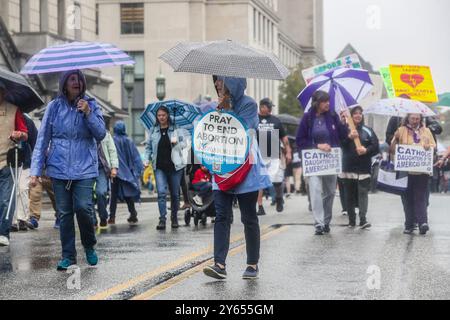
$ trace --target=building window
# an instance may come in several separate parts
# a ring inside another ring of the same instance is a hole
[[[82,39],[82,29],[81,22],[82,24],[81,16],[82,18],[81,10],[81,6],[79,2],[75,2],[73,6],[73,19],[74,19],[73,23],[75,40],[77,41],[81,41]]]
[[[65,37],[65,32],[66,18],[65,0],[58,0],[57,6],[57,10],[58,18],[57,17],[58,23],[58,35]]]
[[[40,30],[41,32],[45,32],[48,31],[48,0],[40,0]]]
[[[120,4],[121,10],[121,34],[144,34],[144,3],[129,3],[125,4]]]
[[[30,15],[29,17],[30,7],[29,0],[20,0],[20,32],[26,32],[30,31]]]
[[[96,35],[99,35],[99,4],[96,4],[95,7],[95,15],[96,31]]]

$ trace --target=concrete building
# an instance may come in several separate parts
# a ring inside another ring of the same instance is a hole
[[[166,79],[166,98],[175,98],[187,101],[193,101],[201,96],[209,95],[216,98],[211,76],[183,73],[174,73],[170,66],[158,59],[161,54],[178,43],[184,41],[208,41],[230,39],[261,49],[269,51],[277,55],[286,66],[293,67],[301,61],[307,66],[323,61],[322,12],[322,0],[139,0],[96,0],[98,40],[113,43],[133,56],[136,60],[135,75],[134,97],[132,102],[134,135],[135,141],[142,141],[144,137],[144,130],[137,119],[148,103],[157,100],[155,78],[162,73]],[[279,81],[249,79],[247,93],[257,100],[269,96],[277,106]],[[110,88],[110,96],[113,104],[127,106],[127,95],[122,84],[123,71],[118,69],[104,70],[114,81]]]
[[[0,68],[4,68],[14,72],[19,72],[21,68],[32,55],[44,48],[59,44],[75,41],[96,41],[96,19],[95,2],[88,0],[0,0]],[[113,80],[102,74],[100,70],[89,69],[83,70],[86,76],[90,93],[97,98],[107,120],[112,119],[123,118],[128,114],[111,104],[108,97],[109,87]],[[47,75],[32,76],[26,77],[47,103],[54,97],[58,90],[58,82],[59,74],[45,74]],[[42,115],[42,110],[38,110],[37,115]]]

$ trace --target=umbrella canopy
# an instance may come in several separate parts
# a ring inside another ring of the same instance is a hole
[[[43,105],[44,102],[37,92],[32,88],[24,77],[20,75],[10,72],[6,70],[0,69],[0,82],[4,85],[6,92],[5,100],[19,107],[22,112],[27,113]]]
[[[330,97],[330,108],[338,112],[358,103],[362,99],[369,93],[373,86],[368,71],[360,69],[339,68],[318,76],[313,79],[300,93],[297,97],[301,105],[307,112],[310,108],[312,103],[312,95],[319,90],[329,93]]]
[[[425,117],[435,116],[436,115],[428,106],[423,103],[418,101],[400,98],[394,98],[392,99],[383,99],[365,109],[364,112],[366,114],[374,114],[390,116],[394,116],[403,117],[410,113],[416,113],[421,114]]]
[[[131,57],[113,45],[108,43],[88,42],[73,42],[60,45],[53,46],[42,50],[38,53],[31,57],[21,71],[22,74],[39,74],[91,68],[96,68],[121,65],[130,65],[135,63]]]
[[[157,121],[156,113],[160,106],[164,105],[168,108],[170,112],[170,116],[172,123],[177,125],[179,127],[191,131],[193,130],[193,123],[201,114],[199,107],[189,103],[178,100],[169,100],[167,101],[162,101],[150,104],[146,108],[146,109],[140,118],[142,122],[147,129],[151,131],[155,125]]]
[[[229,40],[221,40],[223,41],[201,42],[191,42],[179,43],[159,57],[171,66],[175,72],[187,72],[214,75],[233,77],[284,80],[289,74],[289,70],[272,54]]]
[[[282,124],[299,125],[300,119],[291,115],[287,114],[280,114],[276,115],[281,122]]]

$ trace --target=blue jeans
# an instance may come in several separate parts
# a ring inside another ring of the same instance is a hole
[[[104,170],[101,167],[99,170],[99,175],[96,181],[96,198],[98,213],[101,220],[108,220],[108,214],[107,207],[108,203],[107,198],[109,188],[108,183],[109,179],[107,178]],[[94,225],[97,225],[97,220],[96,215],[94,209]]]
[[[56,205],[60,220],[60,236],[62,247],[62,258],[76,262],[75,233],[74,215],[76,215],[79,227],[82,244],[84,248],[93,248],[97,241],[96,240],[93,221],[92,217],[94,208],[93,203],[93,187],[95,179],[76,180],[70,181],[66,180],[52,179],[55,196]]]
[[[252,265],[259,263],[260,245],[260,231],[256,208],[258,195],[258,191],[242,194],[235,195],[219,191],[214,191],[214,198],[216,213],[214,228],[214,258],[215,262],[224,265],[229,250],[231,221],[232,213],[232,205],[234,197],[238,199],[241,215],[241,220],[244,225],[244,230],[246,242],[247,260],[247,264]]]
[[[8,208],[11,198],[11,194],[13,190],[13,180],[9,166],[2,169],[0,169],[0,236],[4,236],[9,238],[10,229],[13,219],[15,208],[15,195],[13,195],[11,206],[11,212],[8,220],[7,218]]]
[[[171,203],[171,216],[176,219],[180,202],[180,185],[182,176],[184,171],[183,169],[169,173],[167,173],[159,169],[158,168],[155,172],[156,185],[158,196],[158,204],[160,215],[160,220],[166,220],[167,211],[166,202],[166,198],[170,189]]]

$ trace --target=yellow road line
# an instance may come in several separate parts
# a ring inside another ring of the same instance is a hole
[[[146,281],[155,277],[170,270],[178,268],[195,259],[204,255],[211,254],[213,251],[213,246],[208,246],[207,248],[196,252],[191,253],[177,260],[146,273],[131,279],[123,283],[117,285],[111,288],[87,298],[87,300],[103,300],[108,298],[140,283]],[[244,239],[244,235],[240,234],[230,239],[230,244],[240,241]],[[262,233],[270,228],[270,226],[263,226],[261,229],[261,233]]]
[[[195,274],[203,270],[203,268],[207,266],[213,262],[213,259],[211,259],[179,275],[174,277],[167,281],[139,295],[132,298],[131,300],[149,300],[169,289],[175,285],[185,280]],[[261,236],[261,240],[264,240],[282,232],[289,228],[288,226],[283,226],[283,227],[276,229],[265,234]],[[232,256],[244,250],[246,244],[242,244],[230,250],[228,256]]]

